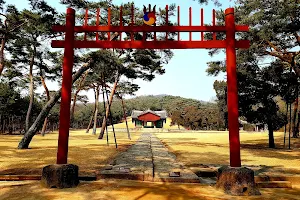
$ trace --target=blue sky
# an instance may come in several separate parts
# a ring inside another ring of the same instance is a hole
[[[191,50],[173,50],[174,56],[168,64],[164,66],[166,72],[164,75],[158,76],[151,82],[147,82],[140,80],[134,81],[142,88],[136,93],[137,96],[144,95],[149,95],[166,94],[201,100],[208,101],[215,97],[215,93],[213,89],[213,82],[216,80],[224,79],[224,74],[217,77],[208,77],[205,71],[207,68],[207,62],[215,60],[225,60],[225,54],[221,53],[213,57],[210,57],[207,50],[203,49]],[[190,6],[192,7],[193,17],[193,25],[200,25],[200,9],[204,8],[205,15],[204,20],[205,23],[211,23],[212,17],[211,13],[213,9],[221,9],[215,7],[214,3],[199,5],[198,1],[188,0],[181,1],[175,0],[139,0],[134,2],[136,7],[142,8],[145,5],[151,4],[163,8],[168,4],[175,3],[180,6],[181,12],[181,25],[188,25],[189,17],[188,11]],[[47,2],[61,12],[65,12],[66,7],[59,4],[59,0],[47,0]],[[28,8],[28,4],[26,0],[13,0],[9,2],[15,4],[19,9]],[[223,4],[221,8],[225,9],[226,8],[234,5],[233,1],[225,0],[227,1],[222,1]],[[188,33],[181,33],[181,40],[188,40]],[[193,40],[200,40],[200,33],[193,33]],[[95,97],[91,91],[86,94],[92,102]],[[115,4],[127,3],[129,0],[114,0]],[[49,85],[49,89],[56,89],[58,88],[57,84],[51,83]]]

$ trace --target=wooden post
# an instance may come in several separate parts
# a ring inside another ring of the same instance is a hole
[[[227,77],[227,94],[228,102],[227,100],[228,110],[229,132],[230,156],[230,167],[241,167],[240,150],[239,128],[238,115],[238,94],[237,85],[236,62],[235,39],[235,27],[234,8],[229,8],[225,10],[225,15],[226,37],[226,55]]]
[[[62,83],[61,100],[60,108],[59,131],[58,143],[57,160],[57,164],[67,164],[68,148],[69,131],[70,121],[70,108],[71,98],[72,76],[72,71],[74,59],[74,36],[75,14],[75,10],[71,8],[67,8],[66,23],[65,46],[64,52],[63,67]]]

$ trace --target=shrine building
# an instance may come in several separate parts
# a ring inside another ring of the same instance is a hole
[[[163,124],[166,123],[167,113],[165,110],[161,111],[153,111],[149,109],[145,111],[143,111],[133,110],[131,115],[132,119],[132,122],[135,123],[135,127],[138,128],[144,127],[145,128],[163,128]]]

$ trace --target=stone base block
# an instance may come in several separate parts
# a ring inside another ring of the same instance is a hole
[[[248,168],[242,167],[240,168],[236,167],[232,167],[224,166],[220,168],[219,167],[218,171],[216,187],[222,190],[226,193],[231,195],[242,196],[260,195],[260,193],[255,183],[254,178],[254,171]]]
[[[56,164],[52,165],[49,165],[43,168],[41,181],[43,186],[50,188],[69,188],[76,187],[79,183],[78,170],[78,166],[71,164]]]

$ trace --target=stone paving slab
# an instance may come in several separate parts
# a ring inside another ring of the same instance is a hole
[[[152,135],[151,140],[151,144],[153,157],[154,169],[154,181],[161,182],[178,182],[193,183],[197,183],[201,182],[197,175],[183,165],[183,164],[176,161],[176,156],[172,153],[168,151],[168,150],[165,146],[156,136]],[[173,172],[179,172],[181,176],[177,177],[172,177],[168,176]]]
[[[113,161],[110,167],[112,169],[103,170],[96,176],[99,178],[111,178],[124,179],[143,180],[148,180],[152,181],[153,173],[152,153],[151,148],[151,134],[142,134],[138,141],[133,145],[125,152],[120,153]]]
[[[161,182],[177,182],[196,183],[201,182],[197,175],[190,170],[186,168],[183,164],[176,161],[176,156],[168,151],[164,144],[155,136],[150,133],[143,133],[136,143],[130,147],[127,151],[119,154],[113,161],[110,166],[108,166],[97,175],[98,178],[105,178],[128,179]],[[180,177],[170,177],[170,173],[180,173]]]

